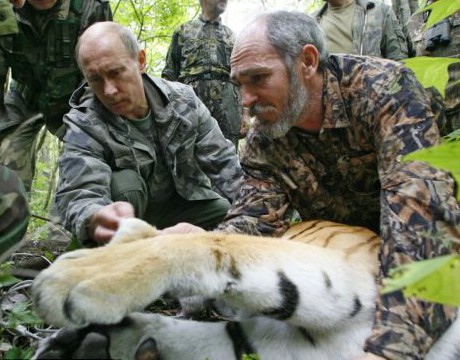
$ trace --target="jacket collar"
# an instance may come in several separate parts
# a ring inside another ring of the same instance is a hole
[[[323,74],[324,83],[323,90],[323,117],[322,130],[325,129],[349,127],[350,123],[342,95],[340,85],[340,80],[338,76],[334,71],[334,65],[330,66],[327,66]],[[334,56],[330,56],[329,60],[333,65],[335,57]]]

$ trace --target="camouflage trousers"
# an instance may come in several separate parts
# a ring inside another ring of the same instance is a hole
[[[23,182],[27,192],[30,193],[35,172],[36,156],[36,150],[41,129],[46,125],[47,129],[51,129],[54,135],[62,139],[65,131],[62,122],[62,118],[63,114],[57,114],[52,117],[46,118],[36,109],[29,106],[19,91],[9,89],[5,95],[5,111],[0,118],[0,164],[4,165],[15,171]],[[53,124],[58,118],[58,127]],[[51,123],[54,127],[49,127]]]
[[[3,133],[0,133],[0,164],[5,165],[16,172],[23,182],[27,192],[30,193],[35,172],[36,154],[36,149],[40,131],[44,125],[44,121],[42,116],[39,114],[30,118],[18,126],[9,129]]]
[[[161,202],[149,201],[148,190],[144,180],[135,170],[125,169],[124,170],[113,172],[111,183],[111,193],[113,201],[126,201],[131,203],[135,210],[135,215],[140,218],[161,229],[167,227],[172,226],[180,222],[188,222],[208,230],[212,229],[222,221],[230,207],[230,203],[224,198],[191,201],[183,198],[176,193],[172,194],[167,201]]]
[[[15,173],[9,169],[0,165],[0,262],[5,260],[9,254],[13,251],[20,242],[26,231],[29,218],[29,211],[24,187],[21,181]]]
[[[240,132],[242,113],[242,107],[238,87],[232,83],[220,80],[197,80],[189,83],[193,88],[196,94],[202,101],[210,111],[213,118],[216,119],[225,138],[229,140],[237,147],[240,136]]]

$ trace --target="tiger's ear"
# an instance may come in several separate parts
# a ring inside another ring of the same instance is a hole
[[[157,236],[158,234],[157,229],[146,222],[140,219],[136,218],[128,218],[122,220],[119,228],[115,234],[112,238],[108,245],[124,243],[140,240]]]

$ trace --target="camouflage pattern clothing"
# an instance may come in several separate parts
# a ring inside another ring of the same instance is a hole
[[[407,41],[400,24],[392,10],[391,7],[380,1],[362,0],[356,0],[352,31],[352,54],[376,56],[394,60],[400,60],[408,57]],[[321,19],[328,9],[327,2],[319,11],[316,15],[317,22],[321,25]]]
[[[47,129],[61,138],[63,134],[62,117],[70,109],[68,101],[72,93],[83,79],[75,60],[74,51],[78,37],[88,26],[97,21],[111,20],[112,16],[108,0],[59,0],[52,9],[45,11],[38,11],[27,1],[22,9],[15,9],[19,31],[17,35],[0,37],[0,80],[1,86],[0,99],[3,110],[0,115],[0,163],[14,169],[23,180],[27,190],[30,190],[35,171],[35,145],[39,131],[46,124]],[[11,68],[11,83],[4,97],[3,89],[7,83],[7,73]],[[43,115],[30,122],[24,123],[38,113]]]
[[[327,69],[324,73],[323,114],[322,128],[317,135],[293,128],[283,137],[274,140],[263,136],[257,129],[257,123],[248,135],[240,156],[245,178],[230,211],[219,229],[224,231],[279,236],[287,229],[291,212],[296,209],[303,220],[321,219],[368,227],[379,232],[382,238],[382,246],[380,254],[381,276],[387,276],[390,269],[400,264],[433,257],[451,252],[452,242],[444,241],[457,232],[460,222],[460,208],[454,196],[455,186],[452,177],[447,173],[433,168],[422,162],[402,162],[403,156],[418,149],[438,144],[440,138],[429,96],[416,79],[412,72],[399,63],[377,58],[338,55],[329,57]],[[422,359],[431,346],[455,318],[454,308],[404,299],[399,292],[381,296],[378,305],[373,334],[367,341],[367,350],[390,360]]]
[[[237,145],[239,139],[242,109],[238,87],[230,81],[230,57],[234,42],[234,35],[231,29],[222,24],[220,16],[215,22],[207,21],[202,16],[197,20],[193,20],[183,24],[174,32],[166,60],[166,64],[161,77],[171,81],[178,81],[192,86],[198,97],[202,100],[218,123],[225,137]]]
[[[159,164],[166,167],[164,178],[172,182],[178,195],[187,200],[197,200],[216,199],[224,197],[230,201],[234,199],[241,177],[241,168],[234,147],[223,136],[216,122],[210,115],[209,111],[197,97],[189,86],[150,77],[144,74],[144,87],[154,119],[152,125],[157,140],[153,142],[128,121],[109,112],[85,86],[80,87],[71,97],[72,110],[63,118],[67,129],[64,141],[64,152],[60,159],[60,181],[56,196],[56,200],[64,225],[82,242],[89,238],[87,231],[88,221],[95,212],[104,206],[112,203],[111,196],[111,180],[113,172],[125,169],[135,170],[144,180],[149,191],[150,201],[155,201],[156,181],[158,177],[153,175]]]
[[[15,173],[9,169],[0,165],[0,262],[5,260],[10,253],[18,246],[26,231],[29,218],[29,211],[24,188],[22,183]]]
[[[426,14],[414,14],[409,23],[409,28],[413,35],[412,37],[415,45],[418,57],[419,56],[447,57],[460,59],[460,10],[456,13],[436,24],[431,28],[425,31],[424,28],[425,24]],[[445,89],[445,93],[444,104],[446,108],[447,132],[460,129],[460,62],[449,65],[449,79]]]

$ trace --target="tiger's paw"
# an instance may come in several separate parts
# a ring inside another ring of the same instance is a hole
[[[138,256],[140,246],[138,241],[145,241],[142,246],[146,245],[149,240],[154,238],[144,239],[155,234],[153,227],[136,219],[130,219],[124,222],[115,236],[115,243],[99,248],[78,250],[64,254],[56,260],[54,264],[40,273],[34,282],[32,290],[34,304],[39,316],[50,324],[57,326],[73,326],[80,327],[90,324],[111,324],[118,323],[126,315],[133,310],[142,309],[151,301],[150,297],[154,296],[148,290],[148,278],[143,271],[150,259]]]

